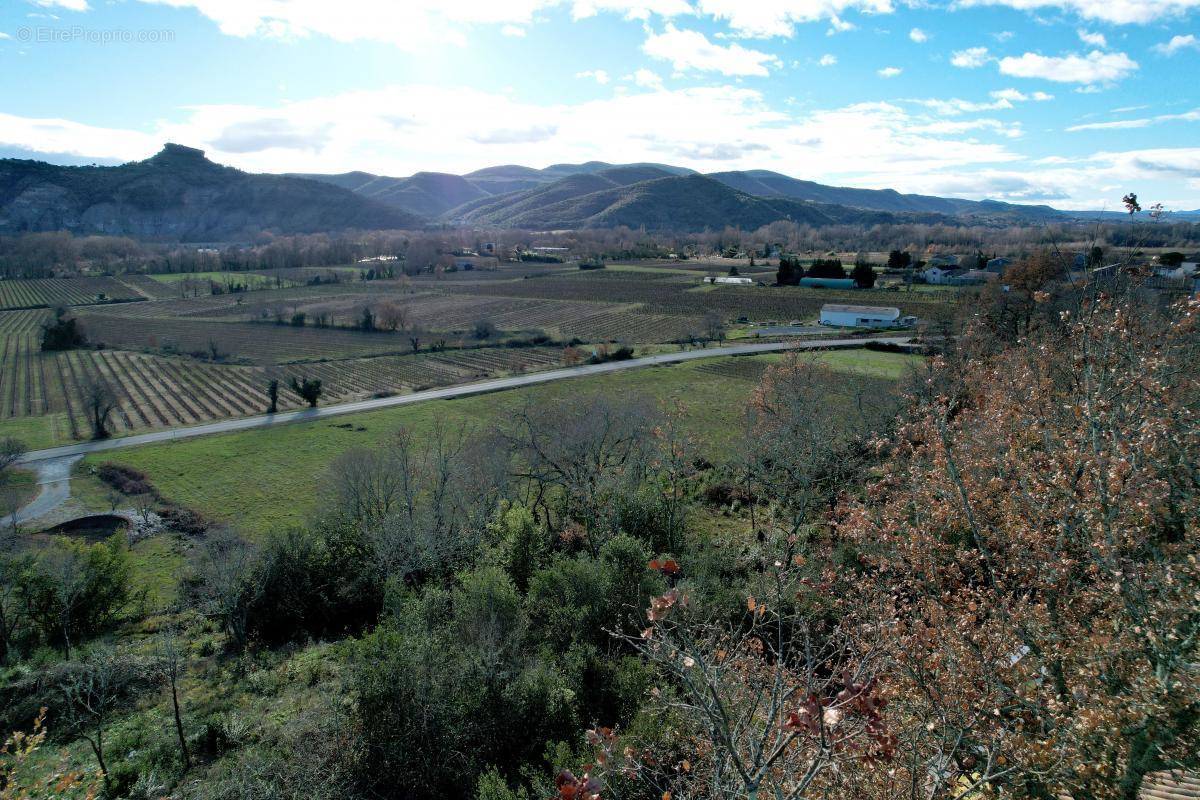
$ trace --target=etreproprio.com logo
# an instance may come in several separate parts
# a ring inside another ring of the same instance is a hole
[[[16,39],[22,42],[37,43],[131,44],[156,43],[169,43],[175,41],[175,31],[170,29],[147,29],[95,28],[80,26],[53,27],[49,26],[23,26],[16,31]]]

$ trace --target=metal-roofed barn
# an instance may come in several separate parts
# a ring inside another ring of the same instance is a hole
[[[899,309],[894,307],[883,307],[852,305],[826,304],[822,308],[819,321],[823,325],[842,327],[882,328],[910,325],[916,320],[910,317],[902,317]]]

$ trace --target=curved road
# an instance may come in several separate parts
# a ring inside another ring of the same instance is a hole
[[[678,363],[705,358],[793,350],[808,350],[858,347],[869,341],[903,344],[912,340],[910,336],[882,336],[865,338],[850,338],[746,344],[653,355],[630,360],[563,368],[399,395],[266,415],[226,420],[200,425],[166,429],[112,439],[93,441],[28,452],[17,462],[32,466],[37,472],[42,491],[32,502],[17,512],[18,521],[28,521],[49,512],[66,500],[69,493],[70,466],[81,457],[91,453],[207,435],[324,419],[341,415],[443,399],[449,399],[649,366]]]
[[[63,504],[70,496],[70,480],[72,467],[83,455],[70,455],[36,462],[34,466],[37,476],[37,482],[40,489],[38,495],[26,505],[4,520],[9,523],[21,524],[41,517],[53,511]]]

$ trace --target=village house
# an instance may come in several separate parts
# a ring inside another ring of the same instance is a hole
[[[961,276],[964,272],[954,267],[940,266],[932,266],[927,268],[920,274],[926,283],[936,285],[950,285],[955,278]]]

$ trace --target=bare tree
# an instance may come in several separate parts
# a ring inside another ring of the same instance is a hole
[[[507,453],[489,438],[472,436],[465,427],[452,428],[439,424],[423,437],[404,430],[378,450],[354,449],[337,460],[327,474],[322,491],[327,520],[361,527],[371,544],[379,571],[385,582],[393,577],[407,579],[432,571],[449,572],[464,560],[465,554],[475,552],[481,533],[498,504],[507,476]]]
[[[84,601],[88,580],[84,553],[77,547],[54,547],[43,556],[42,568],[51,581],[52,590],[58,615],[58,628],[63,640],[64,657],[70,660],[72,653],[72,642],[73,624],[76,613]]]
[[[395,512],[402,505],[410,508],[415,502],[416,478],[409,454],[409,437],[402,431],[390,446],[379,448],[355,448],[344,453],[335,460],[329,469],[323,490],[326,508],[334,510],[357,526],[374,524]]]
[[[135,495],[131,498],[136,516],[142,525],[142,535],[147,535],[157,522],[155,511],[156,499],[153,493],[145,492]]]
[[[771,516],[763,522],[775,523],[790,535],[797,535],[823,503],[830,503],[853,474],[856,461],[851,456],[855,437],[878,428],[897,410],[898,398],[880,394],[876,383],[856,383],[854,379],[834,372],[814,357],[792,356],[767,371],[751,402],[748,449],[738,460],[747,480],[747,495],[770,498]],[[831,397],[839,397],[837,407],[831,407]],[[862,395],[867,391],[875,392],[869,399]],[[842,398],[849,392],[850,402]]]
[[[720,315],[714,312],[705,313],[703,320],[705,341],[715,341],[717,342],[725,340],[725,325]]]
[[[27,450],[25,443],[13,436],[0,438],[0,481],[6,476],[7,470],[17,462],[24,455]]]
[[[228,528],[219,528],[209,532],[193,557],[191,574],[184,587],[189,600],[203,614],[221,623],[233,648],[239,648],[246,642],[248,609],[254,596],[253,576],[255,564],[254,551],[247,541]]]
[[[385,301],[378,304],[375,309],[376,318],[378,326],[385,330],[394,332],[406,328],[408,323],[408,315],[405,307],[392,301]]]
[[[11,475],[10,469],[24,454],[27,448],[23,442],[13,437],[3,437],[0,441],[0,510],[9,523],[10,533],[15,539],[18,529],[17,513],[21,506],[21,499],[16,492],[9,492],[8,485]]]
[[[415,353],[419,352],[421,340],[424,334],[423,329],[416,325],[412,325],[409,329],[407,333],[412,352]]]
[[[95,755],[106,789],[112,786],[104,752],[104,732],[113,714],[145,683],[148,671],[144,663],[132,657],[111,651],[101,651],[84,662],[64,665],[57,676],[57,688],[62,701],[62,719],[68,729],[86,740]]]
[[[108,427],[110,417],[118,404],[117,396],[106,380],[96,374],[85,377],[79,387],[81,405],[87,414],[92,431],[92,439],[106,439],[110,434]]]
[[[181,649],[177,631],[169,628],[163,630],[159,637],[157,649],[157,664],[159,675],[171,693],[174,722],[184,773],[191,768],[191,758],[183,726],[179,696],[179,683],[186,671],[186,656]]]
[[[769,544],[758,567],[761,577],[756,593],[747,597],[743,618],[731,626],[727,609],[705,609],[692,602],[679,564],[667,558],[648,564],[675,585],[652,601],[646,613],[648,627],[639,634],[616,634],[671,678],[670,686],[654,690],[651,696],[667,718],[682,719],[691,736],[681,737],[682,752],[660,753],[619,746],[615,733],[605,728],[589,731],[589,741],[602,753],[595,759],[599,772],[579,778],[565,772],[559,778],[560,798],[597,797],[606,773],[634,776],[665,796],[789,800],[817,797],[863,797],[854,784],[876,772],[866,767],[895,757],[896,741],[882,712],[886,704],[877,678],[886,668],[880,625],[862,625],[863,616],[843,624],[832,611],[831,592],[812,579],[820,575],[816,568],[800,567],[804,560],[792,537],[780,537]]]
[[[0,550],[0,664],[6,663],[9,653],[22,621],[21,607],[24,601],[21,590],[21,579],[29,565],[29,557],[12,554]]]
[[[607,532],[605,522],[609,515],[615,494],[640,484],[645,473],[652,444],[649,435],[657,415],[651,404],[636,397],[626,397],[618,404],[600,394],[569,400],[556,400],[540,404],[527,403],[516,415],[515,425],[506,435],[510,448],[518,455],[514,475],[527,483],[533,494],[528,505],[549,520],[552,496],[559,491],[564,513],[581,526],[589,548],[597,554]]]

